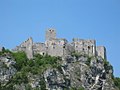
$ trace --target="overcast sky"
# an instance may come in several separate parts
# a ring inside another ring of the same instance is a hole
[[[98,45],[102,46],[101,45],[106,47],[107,51],[107,58],[109,62],[113,65],[114,69],[114,75],[120,77],[120,25],[120,0],[0,0],[0,46],[3,46],[10,49],[13,48],[17,45],[24,41],[29,37],[33,37],[34,42],[44,42],[45,38],[45,33],[46,29],[51,28],[55,28],[57,31],[57,36],[60,37],[65,38],[71,42],[73,37],[74,38],[91,39],[96,39]]]

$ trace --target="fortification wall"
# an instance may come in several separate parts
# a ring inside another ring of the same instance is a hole
[[[74,48],[73,44],[71,43],[69,43],[65,45],[65,50],[66,54],[64,55],[71,55],[71,53],[75,51]]]
[[[0,53],[2,51],[2,47],[0,47]]]
[[[80,39],[76,38],[78,39],[73,39],[73,45],[76,52],[87,54],[91,56],[96,54],[96,48],[95,50],[96,46],[96,41],[94,40],[88,40]]]
[[[33,58],[33,41],[31,37],[26,41],[25,45],[26,43],[26,48],[25,52],[26,52],[28,58],[31,59]]]
[[[20,51],[24,51],[29,59],[33,58],[33,41],[31,37],[27,39],[27,40],[20,44],[20,46],[17,46],[13,49],[11,50],[15,52]]]
[[[74,38],[72,43],[68,43],[68,41],[66,39],[62,38],[56,38],[56,31],[53,29],[48,29],[46,32],[46,39],[45,43],[34,43],[33,45],[33,41],[32,38],[30,38],[15,48],[14,51],[25,51],[27,55],[27,56],[29,59],[33,58],[33,54],[40,54],[42,55],[47,54],[53,56],[62,56],[71,54],[71,52],[75,51],[81,53],[86,54],[90,56],[101,56],[102,58],[106,58],[106,51],[105,47],[101,46],[96,47],[96,41],[94,40],[87,40],[76,38]]]
[[[67,40],[65,39],[54,39],[52,40],[46,41],[45,43],[47,48],[46,51],[48,55],[55,56],[63,56],[65,53],[66,55],[65,46],[67,44]]]
[[[39,54],[43,55],[46,54],[46,47],[44,43],[34,43],[33,46],[33,53],[35,54]]]
[[[103,46],[97,46],[96,48],[97,56],[101,56],[103,59],[107,59],[106,54],[106,48]]]

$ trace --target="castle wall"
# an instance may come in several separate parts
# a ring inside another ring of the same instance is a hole
[[[96,45],[96,41],[94,40],[89,40],[77,39],[73,39],[73,43],[75,51],[81,53],[87,54],[91,56],[94,55],[96,55],[96,49],[95,51]]]
[[[23,43],[21,44],[19,45],[21,46],[17,46],[13,49],[11,50],[14,52],[20,51],[24,51],[25,53],[26,48],[25,43]]]
[[[0,53],[2,51],[2,47],[0,47]]]
[[[33,42],[32,38],[29,38],[26,42],[26,48],[25,52],[26,52],[28,58],[31,59],[33,58]]]
[[[72,43],[68,43],[68,41],[66,39],[62,38],[56,38],[56,31],[54,29],[50,29],[46,31],[46,39],[45,43],[34,43],[33,45],[33,41],[32,38],[30,38],[26,41],[21,44],[19,45],[21,46],[17,46],[13,51],[25,51],[27,55],[27,56],[29,59],[33,58],[33,54],[40,54],[42,55],[47,54],[53,56],[62,56],[72,54],[70,53],[74,51],[76,52],[86,54],[90,56],[101,56],[101,57],[106,59],[106,51],[105,47],[101,46],[96,47],[96,41],[94,40],[87,40],[76,38],[74,38]]]
[[[97,56],[101,56],[103,59],[107,59],[106,54],[106,48],[103,46],[97,46],[96,48]]]
[[[67,45],[66,43],[65,52],[66,50],[66,55],[71,55],[71,51],[72,52],[76,51],[74,49],[74,47],[72,43],[68,43]]]
[[[15,51],[14,52],[20,51],[24,51],[26,54],[28,58],[28,59],[32,59],[33,57],[33,41],[31,37],[29,38],[27,38],[29,39],[20,44],[20,46],[16,46],[16,48],[11,51]]]
[[[46,47],[47,47],[46,51],[48,55],[55,56],[64,56],[62,55],[66,54],[65,45],[67,44],[67,40],[65,39],[55,39],[47,41],[46,42]]]
[[[46,47],[44,43],[34,43],[33,46],[33,50],[34,54],[39,54],[43,55],[46,54]]]

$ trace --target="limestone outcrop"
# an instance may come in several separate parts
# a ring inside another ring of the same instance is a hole
[[[2,55],[0,55],[0,84],[3,86],[7,84],[7,81],[8,83],[10,79],[15,75],[17,71],[15,67],[14,66],[16,63],[13,57],[10,56],[12,55],[6,54]]]
[[[35,72],[36,68],[35,67],[41,67],[42,66],[32,66],[33,64],[35,61],[31,61],[32,63],[27,63],[31,66],[28,68],[28,65],[22,67],[21,71],[17,71],[17,69],[13,66],[17,64],[16,63],[15,59],[10,55],[4,56],[0,56],[0,78],[1,86],[7,87],[8,86],[12,85],[12,89],[8,89],[11,90],[37,90],[35,89],[40,90],[118,90],[114,83],[113,78],[113,69],[111,65],[105,60],[102,57],[98,56],[97,57],[93,56],[89,57],[89,55],[81,54],[72,54],[65,57],[61,57],[63,58],[57,61],[59,61],[59,65],[58,63],[57,66],[51,67],[50,65],[46,64],[47,66],[42,67],[43,68],[38,70],[42,70],[42,73],[37,73]],[[18,74],[20,75],[15,78],[19,81],[14,81],[16,73],[18,76]],[[40,58],[37,62],[40,60],[42,60],[41,56]],[[32,69],[35,69],[31,71],[28,71]],[[23,79],[23,80],[20,79],[24,78]],[[35,68],[30,68],[33,67]]]
[[[38,42],[39,43],[34,43],[32,37],[29,38],[11,51],[7,50],[4,48],[0,49],[0,90],[119,90],[114,82],[115,79],[113,73],[113,68],[110,63],[105,59],[107,59],[106,54],[106,50],[104,46],[96,46],[96,41],[91,39],[90,40],[86,40],[77,38],[74,38],[72,42],[68,42],[65,38],[57,38],[56,36],[56,32],[54,29],[50,29],[46,31],[46,40],[44,43]]]

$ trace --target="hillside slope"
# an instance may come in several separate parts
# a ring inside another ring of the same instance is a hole
[[[119,90],[114,83],[113,69],[109,62],[105,60],[100,57],[93,57],[95,56],[89,57],[88,55],[84,55],[77,53],[72,53],[71,55],[63,57],[53,57],[46,55],[42,56],[38,54],[34,56],[35,57],[31,60],[28,60],[24,52],[21,52],[13,53],[9,51],[5,51],[0,53],[0,90],[47,90],[45,89],[50,90]]]

